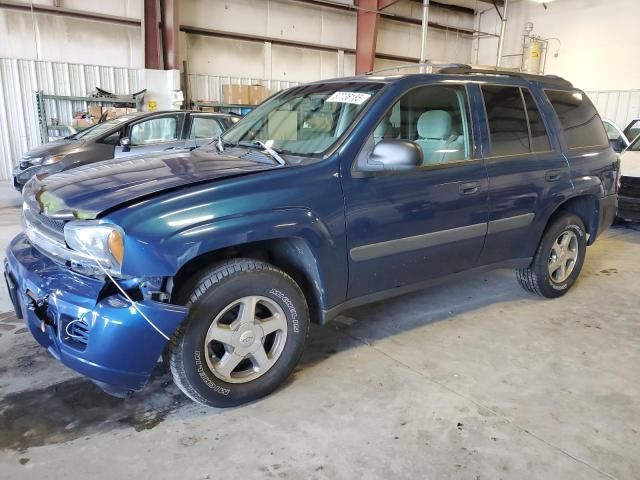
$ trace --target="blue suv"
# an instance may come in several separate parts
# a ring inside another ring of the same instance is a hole
[[[17,315],[24,318],[36,340],[65,365],[89,377],[110,394],[125,396],[144,387],[160,358],[167,362],[178,387],[195,402],[218,407],[236,406],[271,393],[290,375],[301,355],[310,322],[323,324],[347,309],[408,292],[471,270],[513,268],[524,289],[548,298],[563,296],[574,284],[585,260],[586,249],[612,222],[616,214],[617,157],[609,145],[603,123],[586,95],[564,79],[449,67],[432,74],[385,75],[375,74],[312,83],[291,88],[267,100],[215,142],[190,152],[165,153],[119,161],[101,162],[26,183],[24,190],[24,231],[9,244],[4,273]]]

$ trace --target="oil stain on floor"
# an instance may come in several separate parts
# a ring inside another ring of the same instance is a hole
[[[166,373],[156,376],[146,387],[142,393],[127,400],[109,396],[88,380],[79,378],[34,390],[29,390],[7,395],[0,400],[0,450],[7,449],[22,451],[32,447],[61,443],[88,436],[128,427],[140,431],[153,428],[163,421],[167,416],[189,402],[173,384]]]

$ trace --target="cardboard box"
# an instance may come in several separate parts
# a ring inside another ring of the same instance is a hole
[[[228,84],[230,85],[222,85],[222,91],[223,103],[228,104],[237,104],[246,105],[250,104],[250,90],[248,85]]]
[[[102,112],[102,107],[97,105],[91,105],[91,103],[88,107],[88,113],[94,118],[96,122],[100,119]]]
[[[267,98],[267,92],[266,88],[262,85],[250,85],[249,88],[249,105],[256,105],[260,103]]]
[[[78,131],[81,131],[93,126],[99,121],[96,118],[94,122],[85,118],[74,118],[72,122],[72,126]]]

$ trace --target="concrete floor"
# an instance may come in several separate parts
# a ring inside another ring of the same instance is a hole
[[[206,409],[188,402],[161,372],[142,393],[128,401],[113,399],[53,360],[37,346],[11,312],[0,316],[0,478],[185,479],[242,478],[337,479],[397,478],[404,479],[640,479],[640,227],[626,226],[611,230],[590,251],[579,283],[567,296],[551,302],[523,293],[510,270],[476,276],[350,312],[323,328],[313,328],[305,357],[293,378],[274,395],[251,405],[229,410]],[[4,246],[18,229],[19,209],[5,207],[19,202],[3,189],[0,193],[0,245]],[[0,311],[9,311],[5,290],[0,294]]]

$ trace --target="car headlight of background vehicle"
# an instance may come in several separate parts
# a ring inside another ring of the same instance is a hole
[[[90,221],[71,221],[66,224],[64,230],[65,241],[70,248],[97,260],[101,265],[111,273],[118,274],[121,272],[121,267],[124,254],[124,233],[119,227],[113,224]]]
[[[40,164],[44,166],[45,165],[50,165],[58,162],[64,159],[66,155],[48,155],[44,157],[43,157],[41,162]]]

